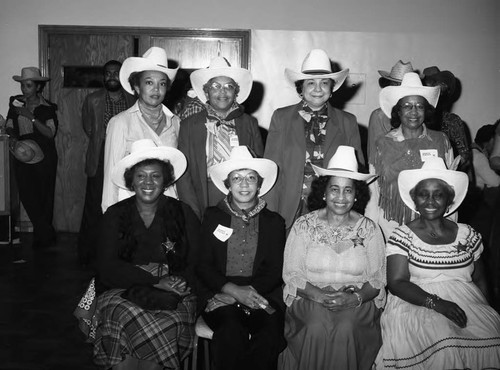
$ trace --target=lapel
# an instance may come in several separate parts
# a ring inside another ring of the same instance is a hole
[[[340,127],[339,123],[341,118],[336,110],[327,102],[328,111],[327,132],[325,139],[324,148],[325,155],[323,165],[324,168],[327,168],[329,160],[334,154],[338,146],[339,145],[332,145],[338,141],[338,136],[340,132],[339,127]]]
[[[290,122],[285,124],[291,126],[289,127],[291,139],[291,144],[295,146],[298,150],[289,151],[292,153],[297,153],[297,157],[293,158],[290,158],[291,162],[289,163],[297,163],[305,162],[306,145],[305,138],[305,131],[304,127],[305,121],[299,113],[299,110],[302,109],[302,101],[293,108],[292,115],[290,118]],[[284,144],[287,145],[287,143]]]
[[[258,272],[258,268],[263,260],[265,256],[267,241],[272,231],[268,231],[267,228],[273,225],[269,225],[266,221],[266,209],[263,209],[259,215],[259,219],[258,232],[259,232],[257,249],[253,266],[253,276],[255,277]]]
[[[204,199],[206,200],[208,196],[207,181],[208,177],[207,168],[206,145],[207,135],[207,129],[205,125],[207,118],[206,114],[203,114],[202,118],[193,124],[193,131],[190,137],[193,143],[191,147],[193,148],[193,152],[194,162],[197,164],[196,169],[198,173],[192,176],[198,176],[200,180],[202,194]]]

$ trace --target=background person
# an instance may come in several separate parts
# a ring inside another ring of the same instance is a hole
[[[282,370],[311,369],[370,369],[381,345],[381,336],[379,320],[385,301],[385,253],[382,233],[375,223],[361,214],[370,196],[366,182],[374,179],[373,175],[359,173],[354,147],[340,146],[328,165],[328,169],[312,166],[320,178],[314,180],[309,198],[311,212],[298,218],[293,226],[286,243],[284,258],[283,277],[285,283],[284,296],[286,306],[285,336],[288,346],[282,354]]]
[[[428,158],[420,169],[405,170],[400,173],[398,180],[400,196],[408,207],[420,215],[406,225],[399,226],[390,237],[387,246],[387,280],[389,293],[386,306],[381,318],[383,342],[377,361],[377,368],[448,369],[482,369],[499,367],[500,361],[500,316],[487,302],[488,295],[484,270],[480,258],[483,248],[480,235],[468,225],[456,223],[445,217],[458,208],[467,193],[468,176],[464,173],[447,169],[442,158]]]
[[[241,145],[246,145],[260,158],[263,153],[263,144],[257,120],[244,112],[242,104],[248,97],[252,88],[253,81],[251,73],[247,69],[231,66],[224,57],[216,57],[211,60],[209,67],[192,72],[190,77],[192,86],[199,100],[205,103],[205,109],[193,115],[182,121],[179,136],[179,148],[185,155],[188,161],[188,170],[178,184],[179,198],[191,206],[197,215],[201,218],[206,207],[216,205],[224,198],[224,194],[219,191],[208,175],[207,168],[229,159],[232,148]]]
[[[104,87],[86,96],[82,108],[82,127],[88,138],[88,144],[86,156],[85,170],[87,181],[84,206],[78,240],[78,250],[80,261],[86,264],[95,258],[95,247],[102,214],[101,204],[102,199],[104,168],[104,148],[106,129],[109,121],[112,117],[134,105],[135,99],[131,95],[125,92],[121,86],[119,78],[119,72],[122,64],[115,60],[110,60],[103,67],[103,79]]]
[[[270,159],[253,158],[245,145],[233,148],[229,159],[210,168],[209,173],[215,185],[226,197],[216,206],[207,208],[202,222],[202,239],[204,244],[200,251],[200,258],[197,271],[200,282],[200,308],[204,319],[214,333],[211,345],[217,370],[251,369],[275,370],[278,356],[284,346],[283,333],[282,269],[285,238],[285,227],[283,218],[276,213],[269,211],[260,196],[266,194],[276,181],[277,167]]]
[[[302,101],[297,104],[277,109],[273,114],[268,133],[264,157],[272,160],[279,166],[279,175],[276,184],[266,197],[270,209],[278,212],[285,219],[288,230],[296,218],[308,212],[307,198],[314,175],[311,165],[326,166],[340,144],[354,146],[359,161],[364,164],[359,131],[356,117],[349,113],[336,109],[328,102],[334,92],[340,88],[349,73],[348,69],[332,73],[331,62],[325,51],[320,49],[313,49],[305,56],[300,73],[285,68],[285,77],[296,89]]]
[[[157,47],[152,47],[146,51],[142,57],[130,57],[125,60],[120,71],[120,81],[122,86],[128,93],[133,94],[137,97],[136,103],[130,108],[112,118],[109,122],[106,134],[104,165],[104,179],[103,184],[102,207],[103,212],[111,205],[122,199],[129,197],[132,193],[118,187],[112,182],[111,175],[112,170],[117,163],[130,152],[130,148],[133,142],[147,138],[153,140],[157,146],[167,146],[176,148],[179,130],[179,118],[162,104],[167,91],[175,78],[178,68],[168,68],[168,58],[164,49]],[[174,185],[166,190],[166,194],[177,198]]]
[[[12,76],[15,81],[20,82],[22,94],[10,97],[6,126],[6,131],[10,137],[10,146],[13,153],[19,152],[27,140],[33,151],[32,156],[27,158],[14,154],[15,159],[13,163],[20,199],[33,226],[33,246],[42,248],[50,246],[56,241],[56,233],[52,224],[53,218],[54,196],[58,157],[55,144],[55,137],[58,127],[57,106],[44,98],[42,94],[45,85],[49,78],[41,76],[39,68],[34,67],[26,67],[21,69],[21,75]]]

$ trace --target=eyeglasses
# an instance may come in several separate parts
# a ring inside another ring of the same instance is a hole
[[[216,82],[214,82],[208,87],[211,89],[217,91],[225,90],[226,91],[233,92],[236,90],[236,86],[234,84],[230,83],[221,84]]]
[[[414,109],[412,108],[416,108],[417,111],[424,111],[425,109],[425,105],[421,103],[404,103],[401,108],[405,111],[410,111]]]
[[[258,179],[258,176],[254,174],[248,174],[245,176],[240,175],[238,174],[234,174],[234,175],[230,177],[230,182],[233,184],[240,184],[245,179],[248,184],[252,184],[257,183]]]

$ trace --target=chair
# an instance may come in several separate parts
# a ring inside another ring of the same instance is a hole
[[[201,316],[197,320],[195,326],[195,335],[191,370],[197,370],[198,355],[200,338],[203,343],[203,354],[204,358],[203,360],[204,366],[204,370],[210,370],[209,342],[207,342],[213,338],[213,332]]]

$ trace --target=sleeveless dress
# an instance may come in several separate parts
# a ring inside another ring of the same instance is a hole
[[[427,292],[453,302],[463,309],[467,317],[467,324],[465,328],[461,328],[443,315],[435,311],[409,303],[391,294],[388,295],[386,308],[381,318],[383,344],[376,361],[376,369],[469,369],[500,368],[500,316],[487,302],[480,290],[472,281],[474,262],[479,258],[483,248],[480,235],[468,225],[458,224],[457,238],[451,243],[442,245],[431,245],[423,242],[405,225],[398,227],[391,236],[387,244],[387,255],[404,255],[408,258],[411,281]]]

